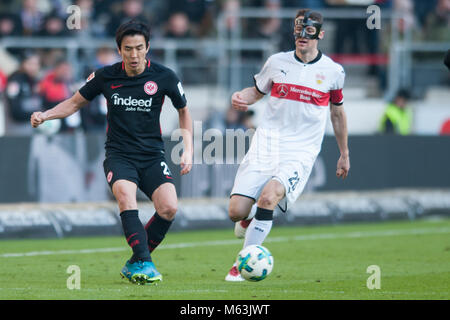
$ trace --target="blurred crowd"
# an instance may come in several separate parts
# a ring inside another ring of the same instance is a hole
[[[148,22],[151,27],[151,38],[198,39],[215,37],[217,32],[217,21],[220,14],[238,12],[243,8],[264,8],[273,12],[283,8],[308,8],[320,10],[326,8],[344,9],[353,8],[364,8],[373,3],[383,8],[395,9],[405,17],[398,26],[400,30],[413,29],[417,38],[431,40],[450,41],[450,0],[245,0],[154,0],[150,1],[136,0],[2,0],[0,4],[0,39],[11,36],[49,37],[53,39],[61,37],[78,37],[80,41],[91,38],[108,39],[114,37],[117,27],[123,22],[133,18],[137,18]],[[116,50],[107,47],[95,49],[92,59],[81,59],[89,62],[74,74],[73,65],[65,54],[64,50],[46,49],[31,50],[11,47],[5,50],[0,46],[0,57],[3,62],[0,66],[0,92],[6,100],[7,117],[12,121],[9,132],[17,128],[17,132],[27,132],[29,115],[34,111],[48,109],[69,97],[91,71],[119,60]],[[372,32],[365,27],[365,20],[351,19],[340,19],[333,21],[336,27],[332,53],[377,53],[381,52],[378,30]],[[274,16],[266,19],[248,19],[242,22],[243,37],[280,39],[279,50],[293,50],[292,21]],[[87,131],[104,130],[106,124],[104,99],[98,98],[77,117],[65,119],[61,126],[61,132],[82,128]],[[73,4],[81,8],[81,28],[71,29],[67,27],[67,20],[73,12],[67,9]],[[226,29],[231,30],[236,27],[237,20],[231,16],[226,22]],[[192,52],[186,52],[185,57],[192,57]],[[373,74],[377,72],[374,65]]]
[[[77,0],[73,1],[65,0],[3,0],[0,4],[0,37],[11,36],[42,36],[61,37],[65,36],[86,35],[97,37],[113,37],[117,28],[122,22],[134,18],[142,19],[152,25],[152,37],[193,38],[213,36],[216,31],[216,20],[221,13],[230,12],[237,12],[244,7],[264,8],[272,12],[284,8],[310,8],[314,9],[335,8],[347,9],[352,8],[367,8],[368,5],[375,4],[382,8],[396,9],[407,18],[402,22],[402,28],[415,28],[420,31],[425,38],[435,38],[448,37],[450,5],[449,0],[290,0],[156,0],[149,1],[139,0]],[[245,31],[253,36],[270,37],[283,29],[284,21],[275,17],[260,19],[255,23],[251,21],[244,22]],[[81,29],[69,30],[66,26],[66,20],[74,12],[68,9],[72,5],[77,5],[81,10]],[[230,18],[227,22],[227,28],[233,28],[236,24],[236,19]],[[356,31],[351,25],[343,23],[342,30]],[[292,31],[292,21],[288,21],[288,31]],[[345,19],[344,22],[349,22],[353,19]]]

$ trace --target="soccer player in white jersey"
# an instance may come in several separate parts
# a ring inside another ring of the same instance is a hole
[[[287,204],[295,202],[301,193],[309,177],[316,158],[320,151],[329,111],[340,154],[336,172],[338,178],[346,179],[350,168],[346,114],[343,107],[343,89],[345,73],[341,65],[336,63],[318,49],[318,42],[325,36],[322,27],[323,19],[320,13],[306,9],[302,9],[297,12],[294,25],[295,51],[277,53],[269,57],[261,71],[254,77],[255,85],[234,93],[231,98],[232,105],[236,110],[246,111],[250,105],[268,95],[268,100],[265,106],[263,119],[255,133],[250,148],[239,167],[231,194],[229,206],[229,218],[236,223],[235,232],[238,237],[245,235],[244,246],[262,243],[271,230],[274,210],[278,204],[286,210]],[[235,263],[225,278],[228,281],[242,281]],[[256,210],[251,210],[255,203]]]

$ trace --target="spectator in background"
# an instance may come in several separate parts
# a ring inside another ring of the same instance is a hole
[[[367,28],[367,21],[365,16],[363,19],[347,18],[335,20],[336,24],[336,30],[334,38],[334,54],[368,54],[371,61],[368,70],[368,74],[374,76],[380,74],[380,66],[376,63],[377,59],[376,55],[380,54],[380,30]],[[367,1],[331,0],[326,0],[327,4],[335,8],[342,8],[342,10],[351,9],[359,9],[365,12],[368,6]],[[391,0],[373,0],[371,4],[375,4],[381,8],[388,8],[392,5]],[[339,57],[336,57],[336,61],[339,62]],[[408,2],[412,0],[399,0]]]
[[[334,39],[333,52],[336,54],[341,54],[345,53],[358,54],[362,52],[361,44],[364,43],[359,40],[362,29],[366,29],[365,19],[342,18],[342,19],[335,19],[336,29]],[[353,4],[349,4],[346,0],[326,0],[326,3],[334,9],[342,9],[343,12],[350,9],[363,8],[363,6],[357,6]]]
[[[95,0],[93,6],[92,23],[96,24],[95,32],[97,36],[108,36],[108,26],[110,22],[112,17],[114,16],[113,12],[111,8],[112,4],[116,2],[116,0]]]
[[[253,122],[254,114],[255,114],[253,110],[248,110],[245,112],[241,113],[242,115],[241,122],[245,128],[245,130],[250,129],[256,129],[256,127]]]
[[[410,96],[408,90],[402,89],[397,92],[393,102],[389,103],[381,119],[380,128],[380,132],[386,134],[391,134],[408,135],[411,133],[412,119],[412,112],[408,104]]]
[[[411,0],[393,0],[394,10],[403,18],[397,21],[397,27],[401,34],[405,34],[409,30],[413,28],[416,25],[414,11],[414,2]]]
[[[44,78],[43,78],[39,84],[39,91],[43,100],[44,109],[47,110],[55,106],[59,103],[69,98],[73,93],[70,89],[72,81],[72,70],[69,62],[64,59],[60,59],[56,64],[53,70],[50,70]],[[80,126],[81,122],[80,113],[76,113],[71,116],[62,120],[60,132],[71,132]]]
[[[39,33],[43,20],[44,14],[39,9],[37,5],[37,0],[23,0],[23,5],[20,14],[23,31],[23,35],[30,36]]]
[[[4,37],[13,36],[18,36],[22,35],[22,25],[19,16],[13,13],[0,13],[0,39]],[[8,48],[7,51],[11,54],[16,56],[20,54],[20,49],[14,48]]]
[[[45,16],[43,25],[42,29],[39,33],[40,36],[55,37],[61,37],[68,36],[69,34],[69,30],[67,29],[65,19],[58,15],[56,11],[52,11],[46,16]]]
[[[166,25],[166,29],[163,35],[168,38],[178,40],[194,38],[194,36],[188,16],[183,12],[175,12],[170,17]],[[196,48],[187,48],[185,49],[178,49],[176,52],[176,58],[179,65],[179,74],[183,81],[187,83],[195,83],[200,81],[205,75],[196,70],[192,73],[192,67],[190,67],[198,53]]]
[[[429,14],[436,8],[437,2],[439,0],[413,0],[414,13],[418,23],[419,23],[420,28],[423,28],[426,22],[426,19]]]
[[[22,34],[22,25],[19,16],[14,13],[1,13],[0,16],[0,38],[8,36],[17,36]]]
[[[165,37],[178,39],[189,38],[193,37],[191,28],[189,18],[184,12],[175,12],[169,17],[165,33]]]
[[[40,59],[38,55],[34,53],[27,53],[23,59],[18,70],[10,75],[6,89],[6,98],[8,109],[7,134],[18,135],[25,135],[33,133],[29,128],[29,120],[33,112],[37,111],[41,111],[42,104],[38,89],[38,77],[40,70]]]
[[[114,37],[117,29],[121,24],[127,21],[134,19],[141,21],[147,22],[148,20],[144,13],[143,6],[143,0],[125,0],[122,5],[122,10],[117,14],[113,15],[108,25],[107,30],[108,35]]]
[[[266,18],[262,19],[248,19],[247,23],[248,25],[249,33],[251,37],[265,38],[268,39],[274,36],[279,36],[276,34],[280,28],[281,24],[281,19],[275,16],[275,15],[281,7],[280,0],[252,0],[247,2],[246,6],[251,7],[260,7],[266,9],[268,13],[274,14],[274,16]]]
[[[94,13],[94,5],[93,0],[78,0],[74,3],[81,9],[80,29],[75,29],[71,31],[78,37],[97,35],[101,35],[103,31],[103,28],[99,26],[97,22],[93,19]]]
[[[203,0],[168,0],[166,10],[166,18],[169,19],[173,12],[181,12],[185,14],[190,22],[192,29],[193,34],[196,36],[203,36],[207,34],[213,27],[213,19],[212,14],[211,5],[213,1]]]
[[[227,111],[225,115],[224,121],[224,125],[225,129],[229,129],[236,130],[241,129],[245,131],[247,129],[244,124],[242,120],[243,120],[243,112],[242,115],[239,111],[234,109],[235,108],[230,107]]]
[[[230,15],[227,15],[225,23],[227,31],[230,32],[234,30],[237,26],[238,21],[239,17],[233,16],[233,14],[237,14],[240,10],[241,9],[241,5],[239,1],[237,0],[224,0],[221,2],[220,11]]]
[[[164,34],[165,37],[173,39],[188,39],[193,37],[193,34],[191,28],[190,22],[188,17],[185,13],[181,12],[175,12],[170,16],[166,27],[166,31]],[[192,58],[195,56],[195,52],[193,50],[185,49],[183,50],[178,50],[176,54],[177,59],[181,59]]]
[[[250,110],[245,112],[241,112],[236,110],[230,106],[225,112],[221,111],[213,111],[205,122],[205,127],[202,129],[206,130],[212,128],[220,130],[224,135],[227,128],[228,129],[232,129],[234,130],[241,129],[245,131],[248,129],[255,129],[252,120],[254,115],[254,111]]]
[[[66,25],[65,19],[58,15],[57,10],[54,10],[44,17],[42,28],[39,32],[38,35],[42,37],[56,38],[61,37],[66,37],[71,34]],[[65,50],[62,46],[61,48],[43,48],[40,52],[42,60],[42,66],[44,70],[51,68],[60,60],[65,56]]]
[[[438,0],[435,9],[427,15],[425,23],[423,30],[424,34],[424,40],[429,41],[433,41],[450,42],[450,0]]]
[[[111,65],[119,61],[120,61],[120,57],[114,49],[109,47],[101,47],[97,49],[96,53],[96,57],[95,61],[92,66],[92,69],[95,70],[105,66]],[[92,71],[88,73],[90,74]]]
[[[87,107],[80,110],[81,122],[82,129],[86,132],[104,132],[106,128],[107,120],[106,121],[107,108],[106,101],[103,96],[98,96],[91,101]],[[105,66],[112,65],[120,60],[114,49],[107,47],[101,47],[96,52],[96,60],[91,67],[86,70],[85,75],[86,78],[94,71],[101,68]]]

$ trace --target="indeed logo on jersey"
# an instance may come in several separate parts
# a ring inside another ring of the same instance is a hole
[[[148,99],[137,99],[133,98],[130,96],[126,98],[120,97],[118,93],[114,93],[111,97],[112,102],[114,106],[122,106],[131,107],[124,110],[127,111],[150,111],[150,107],[152,106],[152,98]],[[140,107],[148,107],[146,108],[138,108]],[[137,108],[132,108],[134,107],[139,107]]]

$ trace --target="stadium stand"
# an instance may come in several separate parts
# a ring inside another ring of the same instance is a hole
[[[193,119],[199,128],[208,129],[206,120],[214,114],[226,114],[231,92],[237,88],[253,85],[253,76],[267,57],[280,50],[293,50],[289,44],[292,37],[292,17],[297,8],[304,6],[320,9],[328,19],[325,25],[326,37],[319,45],[322,50],[344,66],[347,74],[344,92],[350,136],[372,136],[378,134],[379,121],[386,105],[398,88],[407,87],[412,94],[413,122],[412,135],[438,136],[444,123],[450,116],[446,101],[450,100],[449,92],[450,74],[443,64],[443,56],[450,46],[449,40],[441,30],[448,22],[448,11],[444,1],[383,0],[369,2],[381,8],[381,29],[368,30],[366,6],[330,0],[316,1],[264,1],[207,0],[187,1],[153,1],[129,0],[125,1],[105,0],[101,1],[79,0],[73,3],[81,9],[81,28],[69,29],[66,23],[73,13],[68,9],[68,1],[23,1],[11,0],[0,3],[0,72],[7,78],[18,70],[23,52],[33,50],[41,56],[42,67],[38,77],[40,83],[48,83],[48,75],[61,61],[69,61],[74,78],[67,83],[67,89],[73,93],[82,85],[90,71],[118,60],[114,38],[115,27],[125,19],[136,17],[147,20],[152,27],[150,58],[161,62],[175,70],[182,79]],[[94,135],[93,141],[87,141],[88,148],[97,148],[88,166],[100,166],[101,140],[105,127],[105,107],[100,100],[92,103],[89,113],[85,111],[69,131],[67,123],[60,130],[66,135]],[[161,115],[162,131],[168,140],[178,125],[178,116],[168,99]],[[15,137],[8,129],[11,120],[3,93],[0,103],[0,138]],[[184,180],[184,194],[188,197],[203,196],[205,192],[198,181]],[[221,179],[233,174],[233,167],[230,172],[218,174],[200,170],[196,179]],[[254,114],[253,121],[256,126],[262,114],[260,102],[250,108]],[[226,189],[217,187],[213,193],[223,196]],[[100,188],[99,200],[105,200],[104,189]],[[329,121],[326,133],[332,135],[332,128]],[[361,34],[350,32],[355,28],[363,30]],[[191,186],[200,187],[196,193]],[[91,169],[89,179],[95,171]],[[89,196],[92,202],[96,196]]]

